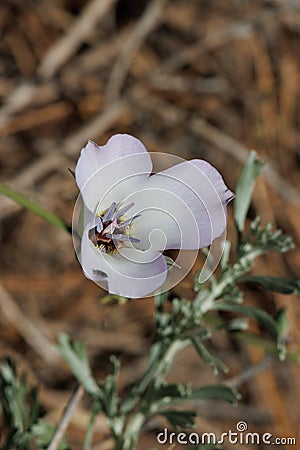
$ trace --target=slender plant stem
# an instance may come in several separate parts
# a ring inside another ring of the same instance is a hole
[[[91,448],[93,435],[94,431],[95,421],[97,414],[97,412],[95,408],[93,408],[90,418],[86,434],[84,443],[83,450],[90,450]]]
[[[143,395],[151,382],[155,380],[159,384],[163,381],[165,376],[171,365],[177,352],[186,347],[191,342],[187,339],[183,340],[178,339],[168,344],[163,355],[158,355],[152,366],[140,383],[138,391],[136,393],[136,398],[132,405],[132,409],[137,406],[143,397]],[[132,450],[138,438],[141,429],[146,419],[150,412],[150,407],[148,411],[143,412],[138,411],[133,415],[123,431],[122,436],[120,436],[121,448],[123,450]]]
[[[57,450],[61,441],[70,422],[73,414],[79,402],[83,395],[84,390],[82,386],[78,385],[74,391],[64,411],[55,431],[47,450]]]
[[[245,268],[235,275],[233,269],[229,270],[223,280],[214,286],[213,290],[204,298],[201,296],[202,292],[195,297],[194,303],[199,305],[196,311],[201,311],[201,315],[203,315],[208,311],[213,308],[214,301],[223,293],[226,287],[235,282],[245,273],[249,271],[249,266],[253,261],[260,253],[259,251],[255,249],[241,257],[238,262],[241,268]]]
[[[126,428],[123,438],[123,445],[122,450],[133,450],[135,444],[138,438],[141,429],[145,420],[145,416],[143,413],[139,412],[133,416],[128,425]]]

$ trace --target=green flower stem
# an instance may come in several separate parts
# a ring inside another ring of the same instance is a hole
[[[210,310],[214,308],[214,304],[215,300],[219,298],[227,287],[235,283],[244,275],[248,272],[252,265],[254,259],[262,253],[262,252],[257,249],[253,249],[253,250],[243,256],[232,266],[228,270],[223,273],[223,278],[220,282],[213,285],[212,289],[206,297],[203,296],[203,292],[200,292],[196,297],[194,301],[195,306],[198,313],[202,316]]]
[[[144,392],[152,380],[155,380],[158,384],[162,380],[169,369],[177,352],[189,345],[190,340],[186,339],[186,340],[178,339],[169,343],[166,347],[163,355],[159,358],[157,358],[156,364],[153,364],[151,371],[147,372],[146,376],[141,380],[139,387],[139,393]]]
[[[160,384],[164,381],[166,373],[167,373],[172,363],[177,352],[189,345],[190,341],[189,339],[181,340],[183,339],[178,339],[167,343],[163,355],[158,352],[155,359],[151,366],[141,381],[138,389],[135,393],[135,398],[130,405],[132,410],[138,406],[143,397],[143,395],[151,382],[155,381],[155,383]],[[118,426],[120,432],[116,432],[116,427],[112,424],[111,428],[115,437],[118,436],[117,440],[120,444],[117,446],[118,450],[132,450],[138,438],[141,429],[145,421],[153,412],[150,405],[147,411],[142,412],[138,410],[131,418],[128,423],[128,424],[123,427]],[[121,423],[125,424],[127,416],[124,415],[121,419]],[[118,420],[118,424],[120,424],[120,420]]]
[[[190,344],[190,340],[189,339],[181,340],[183,339],[178,339],[174,341],[173,341],[169,347],[167,349],[164,356],[158,363],[157,369],[155,370],[152,378],[159,383],[164,379],[166,374],[170,368],[170,367],[173,362],[175,356],[179,351],[183,349]]]
[[[137,412],[132,418],[127,426],[123,436],[123,441],[122,450],[133,450],[135,443],[136,443],[139,436],[140,431],[146,418],[144,414],[140,412]]]

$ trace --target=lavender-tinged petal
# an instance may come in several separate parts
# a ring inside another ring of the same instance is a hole
[[[105,280],[107,279],[107,274],[104,272],[98,269],[93,269],[93,274],[98,278],[102,280],[102,279]]]
[[[126,134],[115,134],[103,146],[99,146],[90,139],[84,148],[82,149],[81,154],[77,163],[75,171],[76,181],[81,190],[91,176],[93,176],[96,171],[121,158],[135,154],[144,154],[145,158],[144,162],[145,164],[145,168],[150,173],[152,169],[152,163],[147,151],[141,141],[134,137]],[[124,169],[128,169],[125,166]]]
[[[144,252],[129,248],[122,249],[122,254],[119,253],[112,255],[102,252],[95,248],[88,238],[88,229],[91,225],[85,228],[82,238],[81,249],[81,262],[84,273],[86,277],[96,282],[102,287],[107,284],[108,289],[110,293],[132,298],[139,298],[151,294],[163,284],[167,275],[167,265],[164,257],[158,252]]]
[[[152,164],[150,156],[142,143],[137,139],[132,136],[124,134],[119,134],[111,137],[105,145],[99,146],[92,141],[88,141],[87,145],[83,148],[75,169],[75,176],[77,184],[80,190],[85,204],[91,212],[95,212],[98,202],[103,199],[102,209],[108,208],[113,201],[122,201],[127,194],[133,191],[144,179],[148,177],[152,170]]]
[[[122,248],[122,254],[118,254],[113,260],[113,269],[109,274],[108,284],[110,292],[127,297],[137,298],[152,294],[157,289],[165,282],[168,268],[164,256],[157,252],[148,253],[129,248]]]
[[[102,254],[90,240],[91,234],[90,228],[91,224],[89,224],[85,229],[82,236],[81,245],[81,263],[84,274],[87,278],[92,280],[96,282],[100,282],[107,278],[107,265],[104,259],[98,256]]]
[[[142,249],[147,249],[151,240],[151,232],[155,229],[159,229],[166,239],[165,249],[196,249],[210,245],[212,241],[221,235],[225,228],[227,222],[226,205],[233,196],[232,192],[228,190],[219,172],[208,163],[200,160],[194,160],[181,163],[148,178],[141,189],[132,194],[127,200],[135,202],[132,213],[142,211],[142,218],[133,225],[133,234],[142,240],[138,247]],[[157,249],[164,250],[154,240],[150,245]]]

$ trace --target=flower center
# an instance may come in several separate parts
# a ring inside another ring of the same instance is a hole
[[[119,247],[128,245],[128,243],[140,242],[140,240],[129,235],[132,221],[141,216],[138,214],[126,220],[124,219],[124,215],[132,208],[134,204],[133,202],[119,209],[120,204],[113,202],[109,208],[102,213],[97,215],[95,218],[95,226],[89,230],[88,236],[91,242],[101,251],[107,253],[114,253]]]

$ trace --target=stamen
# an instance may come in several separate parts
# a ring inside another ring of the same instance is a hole
[[[96,223],[96,228],[98,233],[102,233],[101,232],[103,229],[103,223],[101,218],[97,216],[96,217],[95,221]]]
[[[132,221],[136,219],[142,215],[140,214],[138,214],[129,219],[125,221],[118,224],[117,224],[116,228],[118,229],[122,229],[122,228],[126,227],[132,223]]]
[[[134,202],[132,202],[122,208],[118,211],[116,213],[113,218],[113,220],[116,219],[120,218],[123,215],[128,211],[131,209],[134,204]]]
[[[112,217],[116,207],[116,203],[114,202],[113,202],[106,212],[102,218],[103,223],[107,222],[108,221],[112,220]]]
[[[117,227],[117,221],[115,220],[107,226],[103,231],[103,234],[108,233],[113,233],[115,228]]]
[[[126,241],[129,242],[133,242],[137,243],[140,242],[140,239],[132,237],[127,235],[121,234],[106,234],[106,237],[122,242]]]
[[[129,237],[129,241],[131,242],[138,243],[140,242],[140,239],[134,237],[128,236]]]
[[[99,215],[94,218],[94,227],[90,229],[88,235],[89,239],[101,252],[108,253],[113,253],[117,251],[118,247],[122,246],[122,242],[126,247],[126,242],[139,243],[140,239],[133,237],[129,235],[129,228],[133,220],[135,220],[142,215],[138,214],[122,222],[122,216],[131,209],[134,203],[132,202],[118,210],[119,203],[113,202],[103,215],[104,216]]]

